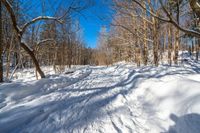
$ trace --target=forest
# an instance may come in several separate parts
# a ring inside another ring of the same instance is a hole
[[[36,132],[63,133],[80,133],[84,132],[93,133],[95,132],[100,133],[130,133],[134,132],[143,133],[200,133],[200,115],[200,31],[200,0],[0,0],[0,122],[0,133],[17,133],[25,132],[32,133]]]
[[[36,16],[32,20],[23,14],[28,9],[23,9],[24,4],[29,4],[18,1],[13,0],[9,1],[2,1],[1,4],[1,53],[2,57],[1,62],[1,81],[3,81],[3,72],[5,72],[5,79],[11,79],[17,69],[30,68],[36,67],[35,68],[37,72],[36,75],[44,79],[45,75],[39,66],[53,65],[55,70],[60,71],[58,72],[64,71],[64,66],[72,67],[70,65],[109,65],[121,61],[135,62],[138,66],[151,64],[158,66],[160,62],[167,61],[169,65],[175,64],[179,64],[182,62],[178,58],[180,51],[188,51],[191,55],[195,55],[196,60],[198,60],[200,43],[199,42],[199,16],[200,12],[198,7],[197,0],[160,1],[158,0],[152,1],[150,0],[141,2],[132,0],[125,1],[119,0],[113,0],[109,6],[114,13],[109,28],[103,25],[99,31],[97,47],[92,49],[88,47],[81,34],[81,28],[79,20],[73,17],[74,14],[83,12],[95,4],[94,2],[89,0],[84,2],[83,1],[75,2],[62,6],[64,5],[59,5],[57,10],[53,12],[55,16]],[[42,4],[41,14],[48,13],[47,6],[45,6],[45,2],[38,2]],[[31,11],[27,11],[27,15],[31,13]],[[58,14],[64,14],[59,16]]]

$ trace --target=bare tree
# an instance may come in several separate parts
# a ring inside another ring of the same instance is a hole
[[[17,24],[17,21],[15,13],[10,3],[6,0],[1,0],[1,1],[4,5],[9,13],[12,21],[13,27],[15,30],[17,34],[18,40],[20,42],[20,46],[27,52],[33,61],[34,65],[35,65],[36,69],[40,75],[42,77],[40,78],[45,78],[45,76],[43,72],[40,67],[38,60],[37,60],[33,51],[26,43],[27,42],[22,41],[23,36],[27,29],[28,28],[32,25],[39,21],[44,20],[52,20],[61,23],[63,23],[62,19],[67,15],[73,10],[73,11],[77,11],[77,12],[84,9],[86,7],[73,7],[72,5],[68,7],[67,11],[65,12],[63,16],[56,18],[57,17],[41,16],[37,17],[26,23],[21,27]]]
[[[148,10],[149,13],[154,17],[160,20],[161,21],[166,22],[171,24],[186,34],[197,37],[198,38],[200,38],[200,32],[196,30],[194,30],[188,29],[180,25],[173,16],[170,12],[166,7],[163,2],[163,0],[159,0],[162,10],[163,11],[165,15],[163,16],[159,15],[161,14],[157,15],[156,14]],[[192,8],[194,13],[196,13],[196,15],[200,16],[199,14],[200,10],[200,6],[199,6],[200,4],[198,0],[189,0],[191,8]],[[145,10],[146,10],[146,5],[145,7],[142,3],[141,5],[141,1],[137,0],[131,0],[134,2],[139,5],[139,6]],[[145,0],[141,0],[143,1]]]
[[[23,35],[28,27],[33,24],[41,20],[54,20],[60,22],[61,22],[61,18],[57,18],[44,16],[44,17],[42,16],[35,18],[32,20],[26,23],[21,27],[23,28],[21,28],[18,26],[16,17],[11,5],[10,4],[7,0],[1,0],[2,4],[3,3],[10,15],[12,20],[13,26],[18,36],[18,41],[20,42],[20,46],[29,54],[33,61],[35,65],[36,69],[39,73],[41,77],[41,78],[45,78],[45,76],[42,70],[41,69],[39,64],[34,54],[34,53],[25,42],[22,41],[22,39]]]

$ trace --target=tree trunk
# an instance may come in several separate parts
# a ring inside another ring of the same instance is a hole
[[[7,54],[6,63],[7,61],[6,68],[6,78],[8,79],[9,78],[10,68],[10,59],[11,49],[11,45],[12,41],[9,45],[9,48],[7,50]]]
[[[33,61],[34,65],[35,65],[36,69],[40,75],[42,77],[40,78],[45,78],[45,76],[42,70],[41,69],[39,64],[33,52],[34,51],[32,51],[26,46],[27,45],[22,42],[20,43],[22,48],[28,53]]]
[[[156,18],[152,18],[153,24],[153,36],[154,34],[153,39],[153,48],[154,58],[154,62],[155,66],[158,66],[158,30],[157,32],[158,28],[158,25],[157,20],[154,19]]]
[[[172,48],[172,26],[173,25],[169,24],[168,37],[168,62],[171,67],[172,64],[171,54]]]
[[[53,66],[55,73],[57,72],[56,65],[58,57],[58,48],[56,47],[56,43],[54,46],[55,50],[53,62]]]
[[[166,28],[164,32],[164,36],[163,49],[163,53],[165,53],[166,49],[166,39],[167,35],[166,37],[167,33],[166,34],[167,30]]]
[[[199,59],[199,39],[197,38],[195,38],[195,45],[196,57],[197,62]]]
[[[179,30],[177,27],[175,35],[175,44],[174,57],[174,63],[177,64],[178,64],[178,60],[179,48],[180,41],[179,40],[179,33],[180,35]],[[180,4],[179,1],[180,0],[178,0],[176,5],[177,9],[177,13],[176,20],[177,18],[177,23],[180,24],[179,21],[180,12],[179,5]]]
[[[3,38],[2,25],[2,11],[1,13],[2,9],[1,2],[0,0],[0,82],[3,82],[3,54],[2,56],[3,48]]]
[[[177,64],[178,64],[178,60],[179,46],[179,42],[180,44],[179,37],[179,29],[175,29],[177,30],[175,34],[176,38],[175,36],[175,43],[174,56],[174,63]]]
[[[144,39],[143,42],[144,40],[144,48],[143,46],[144,50],[143,49],[144,53],[143,51],[144,56],[144,65],[147,65],[148,59],[148,51],[147,40]],[[144,17],[143,15],[143,19],[144,33],[144,38],[147,38],[147,24],[146,20],[147,12],[145,9],[143,12]],[[143,2],[144,7],[146,7],[145,2]]]

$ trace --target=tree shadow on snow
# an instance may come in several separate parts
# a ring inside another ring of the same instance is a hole
[[[200,131],[200,115],[195,113],[191,113],[193,114],[187,114],[180,117],[176,116],[175,114],[171,114],[170,116],[171,120],[172,120],[176,123],[174,125],[169,127],[168,131],[164,133],[199,133]]]
[[[112,101],[120,94],[125,94],[130,89],[134,88],[135,82],[136,81],[134,75],[135,71],[133,70],[126,79],[112,86],[107,87],[87,88],[82,90],[87,91],[93,90],[91,93],[82,94],[77,96],[68,97],[55,101],[49,101],[44,103],[37,106],[21,106],[9,110],[0,114],[0,119],[8,121],[0,121],[0,132],[20,132],[23,130],[28,131],[30,126],[35,124],[35,126],[39,124],[41,128],[37,128],[35,132],[40,132],[41,130],[47,132],[53,132],[63,130],[63,127],[66,132],[73,132],[73,130],[93,122],[98,118],[102,118],[109,113],[113,113],[117,110],[111,110],[108,112],[104,112],[100,110],[107,105]],[[117,87],[124,87],[130,84],[132,85],[126,88],[127,89],[122,89],[111,95],[104,97],[98,97],[105,94],[109,94],[109,92]],[[48,121],[59,121],[64,121],[62,124],[56,125]],[[60,114],[59,120],[55,120],[52,114],[56,114]],[[70,92],[70,89],[66,89],[59,91],[55,92],[66,93]],[[49,123],[50,127],[42,124]],[[62,118],[63,115],[66,119],[64,120]],[[74,93],[76,90],[71,89]],[[54,93],[55,91],[46,94]],[[45,122],[41,124],[42,121],[46,121]],[[80,91],[81,93],[81,89],[76,91]]]
[[[38,127],[35,132],[40,132],[41,130],[49,133],[53,132],[57,132],[65,130],[67,132],[73,132],[73,130],[82,127],[84,127],[100,119],[105,117],[109,114],[111,114],[117,111],[117,109],[111,110],[108,112],[102,109],[114,100],[120,95],[124,97],[132,90],[136,88],[139,79],[160,78],[167,75],[182,74],[189,74],[198,72],[192,69],[182,69],[174,71],[168,71],[168,66],[163,66],[162,68],[157,70],[156,67],[144,67],[138,70],[139,71],[132,70],[127,77],[127,78],[113,85],[106,87],[99,87],[78,89],[68,86],[61,90],[53,91],[46,94],[50,94],[56,92],[63,93],[79,93],[81,94],[69,97],[60,98],[62,99],[55,101],[49,101],[42,104],[38,106],[32,106],[26,107],[22,106],[8,111],[0,114],[0,118],[6,119],[9,121],[5,123],[0,121],[0,131],[7,132],[17,132],[22,130],[29,131],[29,127],[34,125]],[[185,133],[183,132],[178,132],[173,129],[177,129],[181,127],[187,128],[188,124],[183,122],[186,122],[192,121],[189,128],[198,127],[198,130],[194,129],[193,133],[197,133],[200,129],[197,125],[200,125],[200,116],[197,114],[189,114],[179,118],[172,114],[171,117],[176,123],[172,128],[171,126],[167,133]],[[11,127],[14,129],[3,128],[7,126],[12,122]],[[13,115],[18,116],[17,119],[12,118]],[[58,118],[53,118],[56,114]],[[83,93],[87,91],[90,93]],[[89,80],[91,79],[82,79],[85,80]],[[153,73],[147,73],[151,71]],[[183,120],[187,121],[182,122]],[[88,75],[84,77],[86,78]],[[55,123],[59,123],[58,125]]]

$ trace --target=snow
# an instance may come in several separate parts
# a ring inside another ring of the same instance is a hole
[[[104,66],[80,66],[68,71],[73,71],[73,73],[64,74],[55,74],[50,66],[43,68],[48,78],[37,81],[34,76],[34,69],[29,69],[16,73],[14,77],[16,79],[11,83],[5,83],[0,86],[0,133],[21,133],[25,132],[32,133],[38,132],[43,133],[102,133],[106,132],[111,133],[170,133],[200,133],[200,75],[200,63],[191,60],[179,66],[175,65],[171,67],[167,65],[162,65],[158,67],[146,66],[138,68],[130,63],[121,62],[108,67]]]

